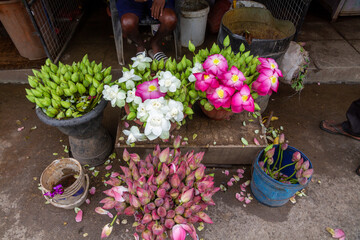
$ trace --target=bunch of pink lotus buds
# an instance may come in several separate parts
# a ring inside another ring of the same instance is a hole
[[[104,191],[107,197],[100,202],[105,204],[101,209],[110,209],[115,208],[117,215],[123,214],[136,216],[134,226],[143,239],[148,240],[156,239],[157,240],[169,238],[176,240],[184,240],[187,233],[194,239],[197,239],[196,231],[193,224],[198,222],[213,223],[209,216],[205,212],[208,205],[215,205],[212,197],[220,188],[214,187],[214,177],[209,175],[205,175],[205,167],[201,162],[205,152],[195,153],[192,151],[182,155],[179,149],[181,137],[177,137],[175,141],[173,151],[168,148],[161,151],[160,147],[156,146],[155,150],[143,160],[136,154],[131,154],[125,149],[123,155],[123,159],[127,162],[128,167],[121,166],[123,174],[116,178],[112,178],[105,183],[112,185],[111,189]],[[106,237],[112,232],[108,229],[113,225],[104,227],[102,237]],[[126,187],[119,185],[125,181]]]
[[[283,152],[288,149],[288,145],[285,141],[285,137],[283,133],[279,137],[279,143],[277,155],[275,162],[274,157],[276,149],[273,145],[269,145],[265,150],[264,161],[259,161],[259,165],[264,172],[271,177],[276,180],[285,183],[306,185],[309,179],[313,173],[313,168],[309,169],[310,165],[309,159],[305,161],[302,157],[300,152],[294,152],[292,156],[292,162],[284,166],[283,166],[282,162],[283,158]],[[281,172],[281,170],[294,165],[294,171],[289,177]]]

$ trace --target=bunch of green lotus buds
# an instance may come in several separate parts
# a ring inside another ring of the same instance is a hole
[[[100,202],[104,204],[102,208],[98,207],[95,211],[101,214],[108,214],[110,209],[114,208],[117,212],[116,216],[120,214],[124,214],[130,216],[134,215],[135,219],[133,226],[143,239],[151,240],[154,239],[165,239],[170,236],[173,239],[179,239],[174,237],[174,228],[183,227],[193,239],[196,239],[196,231],[193,224],[200,222],[213,223],[209,216],[205,212],[209,205],[215,205],[212,196],[221,189],[214,186],[214,176],[204,174],[206,168],[201,162],[205,152],[195,153],[192,151],[182,155],[179,149],[181,139],[178,136],[174,142],[174,149],[167,148],[161,151],[159,146],[143,160],[136,154],[130,154],[124,149],[123,158],[129,167],[120,166],[124,175],[117,174],[118,178],[112,178],[105,182],[113,187],[103,192],[108,196]],[[111,231],[103,231],[102,237],[107,237]],[[109,225],[105,225],[105,230],[109,230]],[[126,183],[126,187],[120,185]]]
[[[60,62],[56,65],[52,63],[50,59],[46,60],[45,65],[42,66],[40,71],[33,70],[34,76],[28,76],[28,81],[31,88],[26,90],[28,100],[34,103],[43,110],[47,116],[58,119],[63,119],[79,117],[93,109],[101,99],[104,84],[108,84],[112,81],[111,68],[102,69],[102,63],[96,64],[95,61],[90,62],[86,54],[81,61],[70,65],[64,64]]]

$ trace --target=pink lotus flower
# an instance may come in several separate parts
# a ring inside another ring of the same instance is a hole
[[[280,69],[278,69],[278,65],[274,59],[270,58],[258,58],[258,59],[261,63],[257,68],[258,72],[260,73],[265,69],[269,69],[278,74],[278,76],[283,77],[282,73]]]
[[[111,189],[113,193],[113,197],[114,197],[116,201],[123,202],[125,201],[123,197],[123,193],[126,192],[128,192],[128,189],[122,186],[116,186]]]
[[[195,88],[196,90],[205,91],[209,88],[215,88],[219,86],[219,83],[214,75],[209,73],[203,72],[201,73],[194,73],[195,79],[196,77]]]
[[[254,112],[255,108],[254,101],[251,95],[250,88],[247,86],[249,85],[244,85],[240,90],[240,91],[235,93],[232,97],[231,102],[231,108],[234,113],[238,113],[243,111],[244,110],[251,112]]]
[[[256,81],[252,84],[252,88],[260,95],[264,96],[265,95],[271,95],[273,91],[276,92],[277,92],[279,84],[278,78],[278,74],[268,69],[264,69],[260,75],[258,77]]]
[[[232,66],[230,70],[231,71],[225,72],[222,76],[222,81],[225,86],[231,87],[237,89],[235,90],[239,90],[242,88],[243,84],[243,83],[246,79],[242,72],[236,67],[234,66]]]
[[[136,89],[135,95],[141,98],[143,102],[147,99],[156,99],[162,97],[163,97],[167,94],[165,93],[160,92],[160,88],[158,83],[158,79],[156,78],[151,81],[147,81],[137,86]]]
[[[172,231],[172,239],[175,240],[185,240],[186,236],[186,232],[184,228],[183,229],[182,224],[177,224],[173,226]]]
[[[203,66],[204,70],[217,76],[218,76],[224,72],[226,72],[228,68],[228,64],[226,58],[220,54],[212,54],[214,55],[211,55],[204,61]]]
[[[220,86],[214,89],[210,89],[212,90],[207,92],[207,98],[212,105],[216,108],[220,108],[221,107],[225,108],[229,108],[231,104],[231,98],[235,91],[235,89],[234,88],[230,88],[226,86],[222,85],[220,85]]]

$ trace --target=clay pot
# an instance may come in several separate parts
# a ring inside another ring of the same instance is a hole
[[[200,104],[200,106],[204,114],[211,119],[216,120],[230,120],[231,116],[235,114],[231,111],[225,111],[227,110],[220,108],[222,109],[215,109],[215,108],[211,111],[204,110],[206,109]]]

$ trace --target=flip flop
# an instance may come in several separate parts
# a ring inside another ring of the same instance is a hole
[[[320,122],[320,129],[321,129],[329,133],[334,134],[346,136],[354,139],[360,141],[360,137],[355,136],[348,133],[343,130],[342,125],[341,123],[336,123],[335,121],[331,120],[324,120]]]
[[[358,176],[360,176],[360,165],[355,171]]]
[[[136,53],[136,57],[142,54],[144,54],[146,58],[147,54],[146,48],[144,51],[138,52]]]
[[[164,52],[161,52],[161,51],[154,54],[152,49],[150,50],[149,51],[149,55],[152,59],[156,59],[157,61],[161,61],[161,59],[165,59],[164,60],[165,63],[168,58]]]

